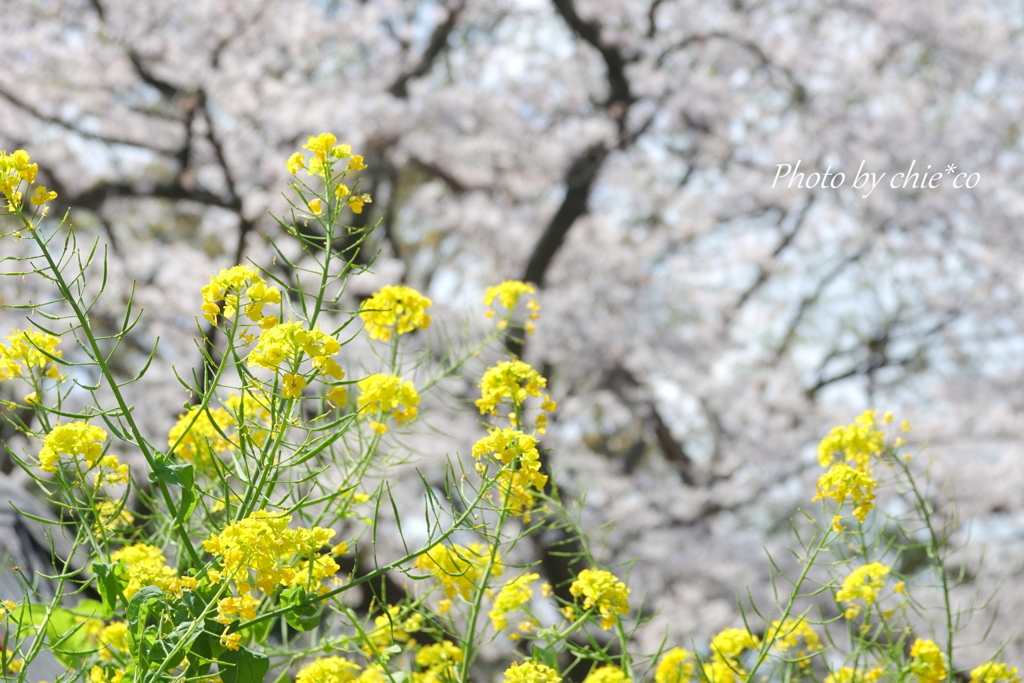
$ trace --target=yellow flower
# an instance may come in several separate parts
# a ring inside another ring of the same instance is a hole
[[[274,371],[278,370],[282,362],[288,361],[297,362],[301,360],[304,354],[313,357],[335,355],[340,349],[340,345],[334,337],[323,332],[318,328],[307,330],[301,322],[287,322],[262,331],[256,347],[249,355],[246,362],[249,367],[260,367]]]
[[[337,139],[332,133],[323,133],[317,136],[309,136],[307,144],[302,147],[313,152],[316,158],[322,161],[326,161],[330,155],[330,151],[337,141]]]
[[[21,376],[24,370],[35,368],[41,369],[51,362],[51,357],[62,357],[62,351],[56,348],[60,341],[59,337],[33,330],[15,330],[5,338],[7,345],[0,343],[0,381]]]
[[[844,581],[842,587],[836,594],[837,601],[848,603],[847,618],[851,618],[859,614],[860,608],[852,603],[862,598],[867,606],[874,603],[885,584],[884,577],[888,575],[891,568],[878,562],[874,562],[855,569]]]
[[[372,339],[388,341],[394,333],[401,335],[417,329],[426,329],[432,320],[425,310],[432,304],[431,300],[423,296],[413,289],[405,286],[385,286],[364,302],[360,315]]]
[[[222,315],[226,318],[233,318],[238,307],[243,298],[249,298],[244,308],[245,315],[253,322],[262,323],[264,318],[262,309],[265,304],[279,304],[281,300],[280,291],[275,287],[267,286],[265,281],[258,274],[257,270],[250,266],[240,265],[227,269],[223,269],[216,275],[211,277],[210,283],[203,287],[201,291],[203,300],[202,311],[205,318],[212,324],[217,324],[217,315]]]
[[[126,597],[130,598],[143,588],[149,586],[157,586],[166,593],[180,596],[180,578],[173,569],[165,564],[165,557],[160,549],[152,545],[137,543],[117,551],[110,556],[113,561],[123,561],[128,567],[128,577],[129,581],[124,591]]]
[[[126,508],[122,502],[111,500],[104,500],[102,501],[97,501],[95,506],[97,519],[94,526],[94,530],[99,533],[101,529],[106,529],[109,531],[124,529],[131,526],[135,520],[134,516]]]
[[[319,658],[299,670],[295,683],[350,683],[355,680],[360,670],[360,666],[342,657],[333,656],[324,658]]]
[[[401,606],[389,605],[386,613],[375,617],[375,629],[367,634],[370,644],[364,650],[369,658],[372,654],[397,643],[404,643],[410,641],[410,634],[419,631],[423,624],[423,615],[419,613],[414,613],[403,619]]]
[[[657,666],[655,674],[655,683],[688,683],[693,677],[695,670],[696,662],[693,654],[683,649],[676,647],[663,655]]]
[[[536,289],[532,285],[519,281],[513,281],[509,280],[503,282],[499,285],[487,288],[483,301],[485,306],[491,306],[495,299],[505,308],[509,310],[514,309],[521,297],[525,294],[532,294],[536,293]]]
[[[535,573],[526,573],[508,582],[501,590],[495,600],[494,606],[489,613],[493,627],[497,631],[508,627],[507,614],[518,609],[530,600],[533,593],[529,584],[540,577]]]
[[[486,371],[480,381],[481,398],[475,402],[481,413],[497,415],[497,407],[504,400],[510,400],[515,408],[522,406],[528,396],[542,396],[541,389],[547,386],[547,380],[526,363],[518,360],[502,362]]]
[[[436,545],[416,558],[413,566],[431,574],[440,581],[449,599],[459,595],[467,600],[481,580],[493,553],[495,562],[491,570],[491,576],[500,576],[502,569],[499,556],[493,547],[477,543],[473,543],[468,546],[454,545],[450,546]]]
[[[325,399],[339,407],[347,405],[348,396],[347,387],[339,385],[335,385],[330,387],[329,391],[325,395]]]
[[[874,411],[864,411],[852,424],[833,428],[818,446],[819,463],[823,467],[829,467],[837,457],[852,465],[859,470],[865,470],[872,456],[878,456],[884,448],[884,433],[877,428]]]
[[[37,186],[30,200],[32,204],[39,206],[56,199],[58,195],[56,191],[47,191],[46,186]]]
[[[602,570],[586,569],[580,572],[570,587],[570,593],[575,597],[584,597],[584,609],[596,608],[601,617],[601,628],[606,630],[614,626],[618,619],[618,615],[627,614],[629,610],[628,597],[630,590],[610,572]]]
[[[301,170],[305,167],[305,160],[304,155],[300,152],[294,152],[289,158],[286,163],[287,170],[293,175],[297,174]]]
[[[4,673],[9,675],[16,676],[24,667],[24,660],[16,657],[16,653],[8,648],[3,651]]]
[[[788,653],[792,652],[792,656],[799,659],[799,665],[803,667],[808,665],[807,658],[815,652],[824,649],[819,636],[803,618],[794,618],[790,617],[781,622],[777,620],[773,621],[765,637],[769,641],[774,638],[774,650],[781,653]],[[804,648],[800,648],[800,640],[803,640]]]
[[[400,377],[384,374],[375,374],[357,382],[361,393],[357,402],[357,407],[361,412],[364,408],[371,412],[392,413],[400,426],[414,419],[417,413],[420,398],[411,381],[405,381]]]
[[[853,502],[855,506],[852,513],[860,522],[864,521],[868,512],[873,508],[874,493],[877,483],[872,477],[870,470],[856,469],[844,463],[836,463],[824,474],[818,480],[816,496],[811,500],[817,501],[826,498],[831,499],[841,506],[849,499]]]
[[[489,435],[481,439],[473,446],[472,455],[479,463],[477,469],[482,473],[486,472],[486,464],[480,461],[483,456],[490,454],[504,466],[499,476],[500,489],[506,493],[506,504],[511,506],[516,512],[531,508],[534,502],[534,497],[529,488],[541,491],[547,483],[548,477],[540,472],[541,465],[537,448],[537,439],[512,428],[489,430]],[[518,464],[518,468],[510,467],[514,462]]]
[[[934,642],[930,640],[916,639],[910,653],[911,660],[910,671],[916,676],[919,683],[939,683],[947,678],[947,669],[945,656]]]
[[[971,671],[971,679],[970,683],[997,683],[1002,680],[1008,683],[1021,683],[1021,678],[1017,675],[1018,671],[1017,667],[1010,668],[1004,663],[991,662],[977,667]]]
[[[711,651],[713,660],[731,663],[739,657],[745,649],[757,649],[760,645],[758,637],[750,633],[747,629],[727,628],[722,631],[711,640]]]
[[[865,671],[848,667],[843,667],[838,670],[827,675],[824,680],[824,683],[875,683],[882,675],[884,671],[880,668],[875,668]]]
[[[424,683],[429,683],[456,680],[456,665],[464,660],[465,656],[463,651],[448,639],[442,642],[425,646],[416,654],[415,660],[417,665],[423,670],[426,675],[419,678]]]
[[[629,683],[630,680],[622,670],[613,665],[607,665],[593,669],[584,680],[584,683]]]
[[[128,624],[123,621],[112,621],[101,628],[94,636],[95,644],[99,652],[100,661],[109,661],[120,655],[126,654],[129,650],[128,631]]]
[[[562,679],[557,674],[555,670],[544,664],[531,661],[527,662],[512,664],[504,673],[506,683],[560,683]]]
[[[206,468],[210,467],[215,454],[223,454],[234,450],[236,446],[232,439],[230,432],[237,424],[232,414],[223,408],[208,408],[204,410],[201,406],[194,406],[180,416],[168,435],[168,448],[178,444],[174,449],[173,454],[187,461]]]
[[[355,171],[363,170],[367,168],[363,156],[359,155],[352,155],[349,161],[348,170]]]
[[[318,216],[323,213],[323,205],[322,201],[318,198],[314,198],[308,202],[308,206],[312,214]]]
[[[220,644],[229,650],[236,651],[240,649],[241,643],[241,635],[238,633],[231,633],[229,634],[225,632],[220,638]]]
[[[203,547],[220,561],[220,573],[225,579],[235,581],[240,593],[247,593],[251,590],[250,571],[255,573],[254,585],[265,593],[272,593],[278,585],[286,587],[299,585],[309,592],[322,592],[326,590],[321,581],[335,575],[340,569],[328,553],[320,554],[319,550],[330,542],[335,534],[334,530],[320,527],[289,529],[291,516],[271,513],[265,510],[257,510],[243,520],[230,522],[221,534],[214,534],[203,542]]]
[[[81,467],[79,457],[83,458],[86,471],[96,469],[94,484],[98,485],[101,481],[114,484],[128,482],[128,466],[119,462],[116,455],[102,456],[102,443],[108,435],[102,428],[81,421],[57,426],[45,437],[44,443],[39,455],[41,471],[56,472],[58,463],[62,462],[61,453],[70,457],[66,464]]]
[[[282,395],[286,398],[301,398],[302,390],[307,386],[307,382],[304,376],[287,373],[282,376]]]
[[[357,214],[361,214],[365,204],[373,202],[370,194],[363,194],[350,196],[347,201],[350,209]]]

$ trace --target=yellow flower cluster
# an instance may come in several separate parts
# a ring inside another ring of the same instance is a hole
[[[522,663],[512,664],[504,673],[506,683],[560,683],[562,679],[558,676],[556,671],[550,667],[544,664],[532,661],[528,661]]]
[[[362,156],[352,154],[350,144],[337,144],[337,139],[332,133],[323,133],[316,136],[310,136],[303,148],[313,153],[307,164],[305,156],[302,152],[296,152],[290,156],[286,163],[286,167],[293,176],[305,168],[310,175],[322,178],[328,182],[338,182],[332,191],[338,199],[350,207],[354,213],[361,213],[365,204],[371,201],[370,195],[366,194],[354,195],[345,185],[334,178],[332,173],[339,161],[348,160],[340,171],[342,179],[350,171],[359,171],[367,168]],[[308,202],[311,210],[316,216],[323,212],[323,206],[319,199]]]
[[[133,545],[122,548],[111,555],[111,559],[115,561],[123,561],[128,567],[128,584],[124,591],[125,595],[129,599],[146,586],[157,586],[166,593],[181,596],[181,582],[173,568],[167,566],[162,550],[152,545],[138,543]]]
[[[829,467],[837,457],[861,469],[866,468],[872,456],[878,456],[885,447],[884,434],[877,427],[875,412],[869,410],[859,415],[851,425],[834,427],[820,443],[818,449],[819,464],[823,467]]]
[[[911,672],[917,677],[918,683],[939,683],[947,678],[947,668],[945,655],[933,641],[929,640],[916,639],[910,651],[911,662],[910,667]]]
[[[508,280],[496,286],[487,288],[483,301],[485,306],[491,306],[496,299],[510,314],[513,310],[522,296],[528,294],[533,294],[537,291],[533,286],[523,282]],[[541,307],[536,300],[530,299],[527,305],[531,312],[523,328],[531,335],[535,330],[535,320],[539,318],[539,311]],[[507,325],[507,320],[498,320],[497,326],[499,330],[503,330]],[[495,317],[495,312],[492,308],[487,311],[486,315],[489,319]]]
[[[758,637],[750,633],[747,629],[727,628],[711,639],[711,661],[704,663],[703,668],[704,676],[712,683],[734,683],[746,674],[739,659],[745,650],[755,650],[761,645]]]
[[[116,455],[102,455],[103,448],[102,443],[108,437],[104,429],[81,421],[55,426],[44,439],[44,443],[39,455],[41,471],[56,473],[63,454],[70,457],[70,463],[80,467],[79,456],[84,460],[86,471],[97,470],[94,474],[94,485],[104,482],[114,484],[128,482],[128,466],[121,463]]]
[[[415,559],[414,566],[434,576],[443,585],[447,599],[458,595],[465,599],[469,598],[472,592],[480,582],[493,552],[494,556],[494,565],[491,570],[491,575],[495,577],[501,576],[502,568],[499,555],[493,547],[478,543],[471,543],[468,547],[455,544],[451,546],[436,545]]]
[[[96,620],[96,628],[89,628],[89,636],[98,650],[100,661],[108,661],[129,652],[128,625],[123,621],[115,621],[105,624],[101,620]]]
[[[32,368],[44,368],[51,360],[50,356],[61,357],[62,351],[56,348],[60,341],[59,337],[32,330],[16,330],[6,337],[7,344],[0,343],[0,381],[20,377],[26,371],[31,372]],[[47,377],[56,378],[60,376],[56,366],[51,366],[46,373]]]
[[[526,573],[508,582],[501,590],[495,600],[494,606],[489,612],[489,616],[496,631],[502,630],[508,626],[507,614],[518,609],[532,598],[533,592],[529,584],[539,579],[539,575],[535,573]]]
[[[456,665],[462,662],[465,657],[463,650],[449,640],[445,640],[440,643],[428,645],[420,649],[415,658],[417,666],[422,670],[413,674],[412,679],[413,683],[444,683],[457,680]]]
[[[1021,679],[1017,674],[1019,670],[1015,667],[1010,668],[1004,663],[991,662],[977,667],[971,671],[971,679],[970,683],[998,683],[1001,681],[1008,683],[1021,683]]]
[[[586,569],[580,572],[570,587],[570,593],[575,597],[584,597],[583,609],[596,608],[601,617],[601,628],[606,630],[614,626],[618,619],[618,615],[625,615],[629,612],[628,598],[630,590],[610,572],[604,570]]]
[[[103,529],[110,531],[114,531],[124,529],[129,527],[134,523],[135,519],[133,515],[127,509],[121,501],[107,500],[97,501],[95,505],[96,519],[94,529],[98,534]]]
[[[372,339],[388,342],[393,334],[401,335],[417,329],[426,329],[432,320],[425,310],[433,303],[415,290],[404,286],[385,286],[364,302],[360,315]]]
[[[542,394],[541,389],[547,386],[547,380],[524,361],[504,361],[486,370],[478,385],[481,390],[481,398],[474,402],[482,414],[498,415],[497,408],[506,399],[512,403],[514,411],[512,418],[514,426],[520,422],[518,413],[526,399],[530,396],[538,397]],[[546,395],[542,410],[550,412],[556,406]]]
[[[875,683],[882,675],[884,671],[880,668],[875,668],[865,671],[849,667],[843,667],[838,670],[827,675],[824,680],[824,683]]]
[[[304,354],[314,359],[314,365],[322,366],[321,372],[340,380],[344,375],[340,368],[329,357],[340,351],[340,344],[334,337],[323,332],[319,327],[309,330],[300,322],[291,321],[263,330],[256,347],[248,356],[246,365],[277,371],[284,361],[300,362]]]
[[[301,584],[307,591],[324,592],[322,580],[333,576],[340,569],[329,553],[319,554],[320,548],[328,544],[335,534],[335,530],[318,527],[290,529],[291,516],[272,513],[265,510],[258,510],[242,520],[229,523],[221,534],[214,534],[203,542],[204,548],[220,560],[220,569],[208,573],[214,583],[224,579],[235,582],[239,593],[244,594],[251,592],[253,584],[265,593],[272,593],[277,585],[288,587]],[[250,572],[255,572],[255,580],[250,583]],[[293,559],[297,556],[311,559]]]
[[[365,409],[372,413],[378,411],[382,414],[392,413],[397,423],[402,426],[416,417],[420,398],[412,382],[393,375],[378,373],[359,381],[358,386],[361,393],[356,404],[360,411]],[[369,424],[376,433],[383,434],[388,430],[384,422],[374,421]]]
[[[341,657],[333,656],[315,660],[299,670],[295,683],[350,683],[356,679],[360,668],[357,664]]]
[[[841,506],[849,499],[854,505],[852,514],[860,522],[864,522],[867,514],[873,507],[877,483],[869,470],[856,469],[844,463],[836,463],[818,479],[816,496],[811,500],[815,501],[827,498],[831,499]],[[833,529],[838,533],[842,532],[841,518],[837,515],[833,520]]]
[[[696,666],[694,655],[690,652],[679,647],[675,647],[663,655],[655,671],[655,683],[686,683],[692,679]]]
[[[537,445],[537,439],[512,428],[489,430],[489,435],[481,439],[473,446],[472,455],[477,461],[477,469],[482,473],[486,472],[488,466],[480,459],[490,453],[503,467],[499,477],[501,488],[506,494],[506,504],[514,509],[517,513],[531,508],[535,500],[530,488],[541,491],[547,483],[548,477],[540,472],[541,467]],[[518,467],[508,467],[518,463]]]
[[[247,300],[242,311],[252,322],[259,323],[260,327],[266,329],[277,324],[277,317],[263,315],[264,304],[281,304],[281,292],[275,287],[266,285],[265,281],[253,266],[239,265],[228,269],[224,269],[210,279],[210,283],[201,289],[203,301],[202,311],[205,318],[211,323],[216,324],[218,314],[229,319],[233,318],[244,298]]]
[[[867,606],[874,603],[885,584],[884,577],[890,573],[891,568],[878,562],[874,562],[855,569],[844,581],[842,587],[836,594],[837,601],[849,603],[845,615],[847,619],[851,619],[860,613],[860,607],[852,603],[862,598]]]
[[[19,210],[22,204],[23,194],[21,190],[21,182],[34,183],[38,170],[38,165],[32,162],[29,154],[24,150],[18,150],[10,154],[0,150],[0,192],[7,200],[7,207],[10,212],[15,212]],[[31,197],[31,203],[39,207],[57,198],[57,193],[49,190],[44,186],[38,186]]]
[[[871,459],[880,455],[885,447],[884,433],[879,429],[874,411],[869,410],[858,416],[852,424],[833,428],[819,444],[818,455],[820,466],[831,468],[818,479],[816,495],[813,500],[831,499],[841,506],[849,500],[854,504],[852,515],[862,523],[874,505],[876,482],[872,475]],[[841,533],[843,529],[840,515],[833,517],[832,526],[836,533]],[[882,419],[885,424],[892,421],[892,414],[887,412]]]
[[[416,612],[403,619],[401,606],[389,605],[386,614],[381,614],[375,618],[375,629],[367,634],[370,646],[364,649],[368,657],[396,643],[404,643],[409,642],[410,646],[415,643],[410,634],[419,631],[423,624],[423,614]]]
[[[818,635],[804,618],[795,618],[789,617],[782,621],[777,620],[773,621],[765,636],[766,640],[774,640],[774,649],[781,653],[789,653],[799,660],[800,667],[805,667],[809,665],[808,657],[824,648]],[[804,643],[801,649],[801,639]]]
[[[235,449],[235,444],[225,436],[236,424],[234,416],[223,408],[211,408],[205,409],[201,406],[194,406],[180,416],[168,435],[168,446],[172,447],[177,444],[173,454],[202,468],[210,467],[215,454],[221,454]]]
[[[121,683],[125,674],[124,670],[111,667],[107,667],[93,666],[90,671],[89,679],[90,683]]]
[[[586,677],[583,683],[629,683],[630,679],[626,675],[621,669],[613,665],[606,665],[593,669]]]

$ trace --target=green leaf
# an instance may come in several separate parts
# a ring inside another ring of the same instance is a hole
[[[310,604],[305,602],[307,595],[306,591],[300,586],[294,586],[282,592],[281,601],[282,605],[291,607],[290,611],[284,614],[286,623],[293,628],[300,631],[309,631],[318,627],[321,621],[324,609],[323,603],[317,604]]]
[[[262,683],[265,676],[269,669],[269,660],[267,656],[259,653],[254,653],[243,647],[236,651],[227,651],[219,658],[229,666],[220,666],[220,675],[223,683]]]
[[[108,618],[113,615],[117,605],[117,599],[119,595],[123,598],[123,590],[120,577],[126,569],[126,565],[122,562],[105,563],[93,562],[92,569],[97,581],[97,589],[101,596],[105,609],[104,618]]]
[[[198,501],[195,491],[195,478],[193,464],[180,464],[168,465],[159,460],[154,463],[154,468],[149,474],[149,480],[153,483],[162,482],[181,489],[181,499],[175,519],[179,523],[183,522],[194,511]]]
[[[558,671],[557,656],[554,650],[550,648],[543,648],[533,644],[532,649],[532,659],[545,664],[557,672]]]

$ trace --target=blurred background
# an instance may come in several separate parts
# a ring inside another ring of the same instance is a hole
[[[653,649],[667,630],[670,644],[699,641],[738,621],[734,586],[770,596],[763,546],[781,554],[793,542],[789,522],[813,497],[819,438],[867,408],[891,411],[915,425],[908,441],[940,482],[952,477],[959,502],[963,562],[987,553],[963,600],[1006,580],[985,657],[1008,638],[1007,662],[1024,663],[1024,634],[1016,630],[1024,603],[1024,345],[1021,112],[1024,108],[1024,3],[1019,0],[422,0],[190,0],[4,0],[0,5],[0,149],[28,149],[81,240],[99,239],[111,264],[106,299],[94,323],[113,332],[131,293],[147,313],[114,359],[125,378],[139,371],[158,336],[157,364],[134,391],[159,443],[188,398],[170,371],[199,367],[199,290],[213,272],[251,259],[271,264],[270,240],[283,235],[272,215],[287,215],[285,159],[312,135],[329,130],[367,159],[359,187],[374,197],[355,225],[378,225],[363,253],[375,273],[352,280],[353,302],[384,284],[406,283],[433,298],[435,319],[455,326],[469,313],[480,318],[483,289],[508,278],[537,283],[543,313],[522,357],[547,374],[560,411],[544,440],[563,494],[580,502],[586,528],[614,523],[595,548],[610,563],[632,560],[630,586],[660,613],[638,637]],[[845,173],[837,188],[775,178],[782,163],[805,172]],[[7,305],[46,294],[39,284],[5,277],[0,293]],[[448,433],[459,446],[420,450],[464,455],[480,429],[471,422]],[[25,324],[19,310],[0,309],[0,333]],[[9,457],[2,465],[12,497],[25,485]],[[913,164],[935,183],[890,181]],[[857,171],[886,175],[874,189],[853,187]],[[12,447],[36,453],[5,424],[3,436]],[[984,618],[964,638],[981,637]]]

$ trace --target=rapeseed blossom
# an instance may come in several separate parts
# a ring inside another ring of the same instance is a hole
[[[910,651],[910,672],[917,676],[918,683],[939,683],[947,678],[947,667],[945,655],[935,643],[930,640],[916,639]]]
[[[464,660],[465,656],[464,651],[448,639],[441,642],[424,646],[416,653],[415,662],[423,671],[413,674],[413,683],[439,683],[456,680],[456,665]]]
[[[1010,668],[1004,663],[990,662],[977,667],[970,672],[971,678],[970,683],[998,683],[1003,680],[1007,683],[1021,683],[1021,679],[1017,674],[1019,670],[1015,667]]]
[[[677,646],[663,655],[657,666],[654,677],[655,683],[686,683],[692,679],[695,672],[696,661],[692,653]]]
[[[94,531],[99,534],[103,528],[112,531],[128,528],[134,523],[135,519],[129,510],[120,502],[112,500],[102,500],[96,502],[95,506],[96,516],[96,521],[94,525]]]
[[[315,366],[319,364],[323,366],[325,374],[334,375],[342,374],[336,363],[327,363],[334,360],[326,357],[336,354],[341,348],[339,342],[332,336],[323,332],[320,328],[306,329],[301,322],[288,321],[262,331],[256,347],[250,353],[246,362],[249,367],[260,367],[276,372],[283,362],[299,363],[305,355],[311,357]]]
[[[854,503],[853,515],[859,522],[864,522],[867,514],[873,507],[877,483],[871,475],[870,470],[856,469],[844,463],[836,463],[818,479],[816,496],[811,500],[817,501],[826,498],[831,499],[841,506],[848,500]],[[833,529],[838,533],[842,528],[837,517],[833,522]]]
[[[102,455],[103,449],[102,443],[108,437],[104,429],[81,421],[56,426],[45,437],[43,446],[39,454],[40,466],[41,471],[53,473],[58,471],[57,465],[62,462],[80,469],[83,459],[86,472],[95,470],[93,484],[98,486],[101,482],[115,484],[128,482],[128,465],[121,463],[116,455]],[[61,455],[69,456],[69,460],[62,460]]]
[[[155,586],[169,594],[180,596],[181,592],[180,580],[174,569],[167,565],[162,550],[152,545],[137,543],[120,549],[111,555],[112,561],[123,561],[128,567],[128,584],[124,590],[125,596],[129,599],[144,587]]]
[[[402,618],[402,607],[395,605],[388,605],[387,612],[376,617],[374,621],[376,628],[368,633],[369,646],[363,648],[369,658],[374,652],[378,652],[396,643],[415,642],[410,634],[417,632],[423,627],[423,616],[419,611]]]
[[[15,330],[5,338],[6,344],[0,343],[0,381],[19,377],[33,368],[41,369],[51,362],[51,357],[62,357],[62,351],[56,347],[61,341],[59,337],[33,330]],[[59,376],[55,365],[51,367],[46,376],[53,378]]]
[[[403,425],[415,418],[420,398],[412,382],[396,376],[378,373],[359,381],[358,386],[361,393],[357,402],[357,408],[361,411],[366,409],[371,413],[378,412],[384,415],[392,414],[399,425]],[[383,422],[373,421],[370,426],[378,433],[384,433],[388,429]]]
[[[584,683],[628,683],[630,680],[621,669],[613,665],[605,665],[594,669],[584,678]]]
[[[203,300],[202,311],[205,318],[212,324],[217,324],[217,315],[222,315],[226,318],[233,318],[243,299],[248,301],[244,306],[243,312],[252,322],[261,323],[269,317],[263,315],[263,306],[267,304],[281,304],[281,293],[276,287],[268,286],[253,266],[239,265],[228,269],[224,269],[210,279],[210,283],[203,287],[201,291]]]
[[[506,683],[560,683],[562,679],[558,676],[556,671],[550,667],[544,664],[532,661],[527,662],[512,664],[504,673]]]
[[[529,584],[539,579],[539,575],[535,573],[526,573],[508,582],[501,590],[495,600],[495,604],[488,614],[496,631],[502,630],[508,626],[507,614],[518,609],[532,598],[533,592]]]
[[[485,306],[492,306],[495,299],[510,313],[516,306],[518,302],[523,295],[536,293],[536,289],[532,285],[519,281],[508,280],[496,286],[487,288],[483,301]],[[524,328],[531,335],[535,330],[535,321],[539,316],[540,305],[535,299],[530,299],[526,305],[531,311]],[[507,324],[507,320],[499,320],[497,324],[499,329],[504,329]],[[495,310],[491,307],[485,315],[489,318],[495,317]]]
[[[819,464],[823,467],[828,467],[838,458],[860,470],[866,470],[870,459],[879,455],[885,447],[884,433],[876,427],[875,412],[869,410],[859,415],[851,425],[834,427],[820,443],[818,449]]]
[[[17,150],[9,155],[4,151],[0,151],[0,192],[7,200],[7,207],[10,212],[15,212],[19,210],[22,204],[23,194],[20,188],[23,182],[34,183],[38,170],[38,164],[32,162],[29,154],[24,150]],[[40,205],[57,198],[57,193],[47,191],[45,187],[37,188],[32,198],[33,204]]]
[[[542,396],[541,389],[547,386],[547,380],[529,365],[525,362],[516,360],[502,362],[486,370],[478,385],[481,390],[481,398],[474,402],[482,414],[498,415],[497,407],[505,400],[510,401],[514,410],[512,421],[514,426],[519,426],[521,420],[518,414],[528,396]],[[553,403],[546,397],[544,410],[555,408]]]
[[[417,329],[426,329],[432,320],[426,311],[432,302],[412,288],[401,286],[385,286],[364,302],[360,315],[372,339],[388,342],[393,334],[401,335]]]
[[[851,603],[862,598],[867,606],[874,603],[885,584],[884,577],[890,573],[891,568],[878,562],[874,562],[855,569],[844,581],[842,587],[836,594],[836,601],[848,603],[845,617],[850,620],[860,613],[860,607]]]
[[[765,636],[766,640],[774,640],[773,649],[781,653],[791,653],[795,657],[800,659],[799,664],[802,668],[809,664],[807,657],[824,648],[818,635],[804,618],[795,618],[789,617],[782,621],[777,620],[773,621]],[[803,648],[799,647],[803,640]]]
[[[204,548],[220,560],[220,568],[210,572],[211,580],[216,583],[222,580],[234,581],[239,593],[246,594],[255,586],[265,593],[272,593],[278,585],[286,587],[299,585],[312,592],[324,592],[322,580],[333,576],[340,568],[328,554],[318,554],[319,549],[328,544],[335,534],[335,530],[318,527],[307,529],[289,529],[291,516],[272,513],[265,510],[258,510],[242,520],[232,522],[219,534],[214,534],[202,543]],[[256,575],[252,582],[250,571]],[[312,556],[312,560],[302,559]]]
[[[100,621],[100,628],[91,636],[99,653],[100,661],[109,661],[129,652],[128,627],[127,622],[118,620],[105,625]]]
[[[490,575],[498,578],[502,572],[500,556],[493,547],[478,543],[472,543],[467,546],[453,544],[452,546],[436,545],[416,558],[414,566],[432,575],[442,584],[447,598],[453,598],[457,595],[465,599],[469,598],[472,592],[480,583],[493,554],[493,564]]]
[[[355,680],[360,669],[359,665],[344,658],[336,656],[319,658],[299,670],[295,683],[350,683]]]
[[[530,488],[541,491],[547,483],[548,477],[540,472],[541,467],[537,445],[537,439],[512,428],[489,430],[489,435],[481,439],[473,446],[472,455],[478,461],[477,469],[482,473],[486,472],[487,466],[480,458],[490,454],[504,466],[499,475],[500,488],[507,496],[506,504],[511,506],[517,512],[530,509],[535,501]],[[514,462],[519,465],[515,468],[509,468]]]
[[[849,667],[843,667],[838,670],[827,675],[824,680],[824,683],[875,683],[883,674],[883,670],[877,667],[866,671]]]
[[[610,572],[604,570],[586,569],[580,572],[570,587],[570,593],[575,597],[584,597],[583,609],[587,610],[595,607],[601,617],[601,628],[606,630],[614,626],[618,619],[618,615],[627,614],[629,610],[628,597],[630,590]]]
[[[180,416],[168,435],[168,446],[174,448],[173,454],[200,467],[209,468],[215,456],[234,450],[236,446],[228,436],[229,431],[237,425],[234,416],[224,408],[204,408],[200,406],[194,406]]]

